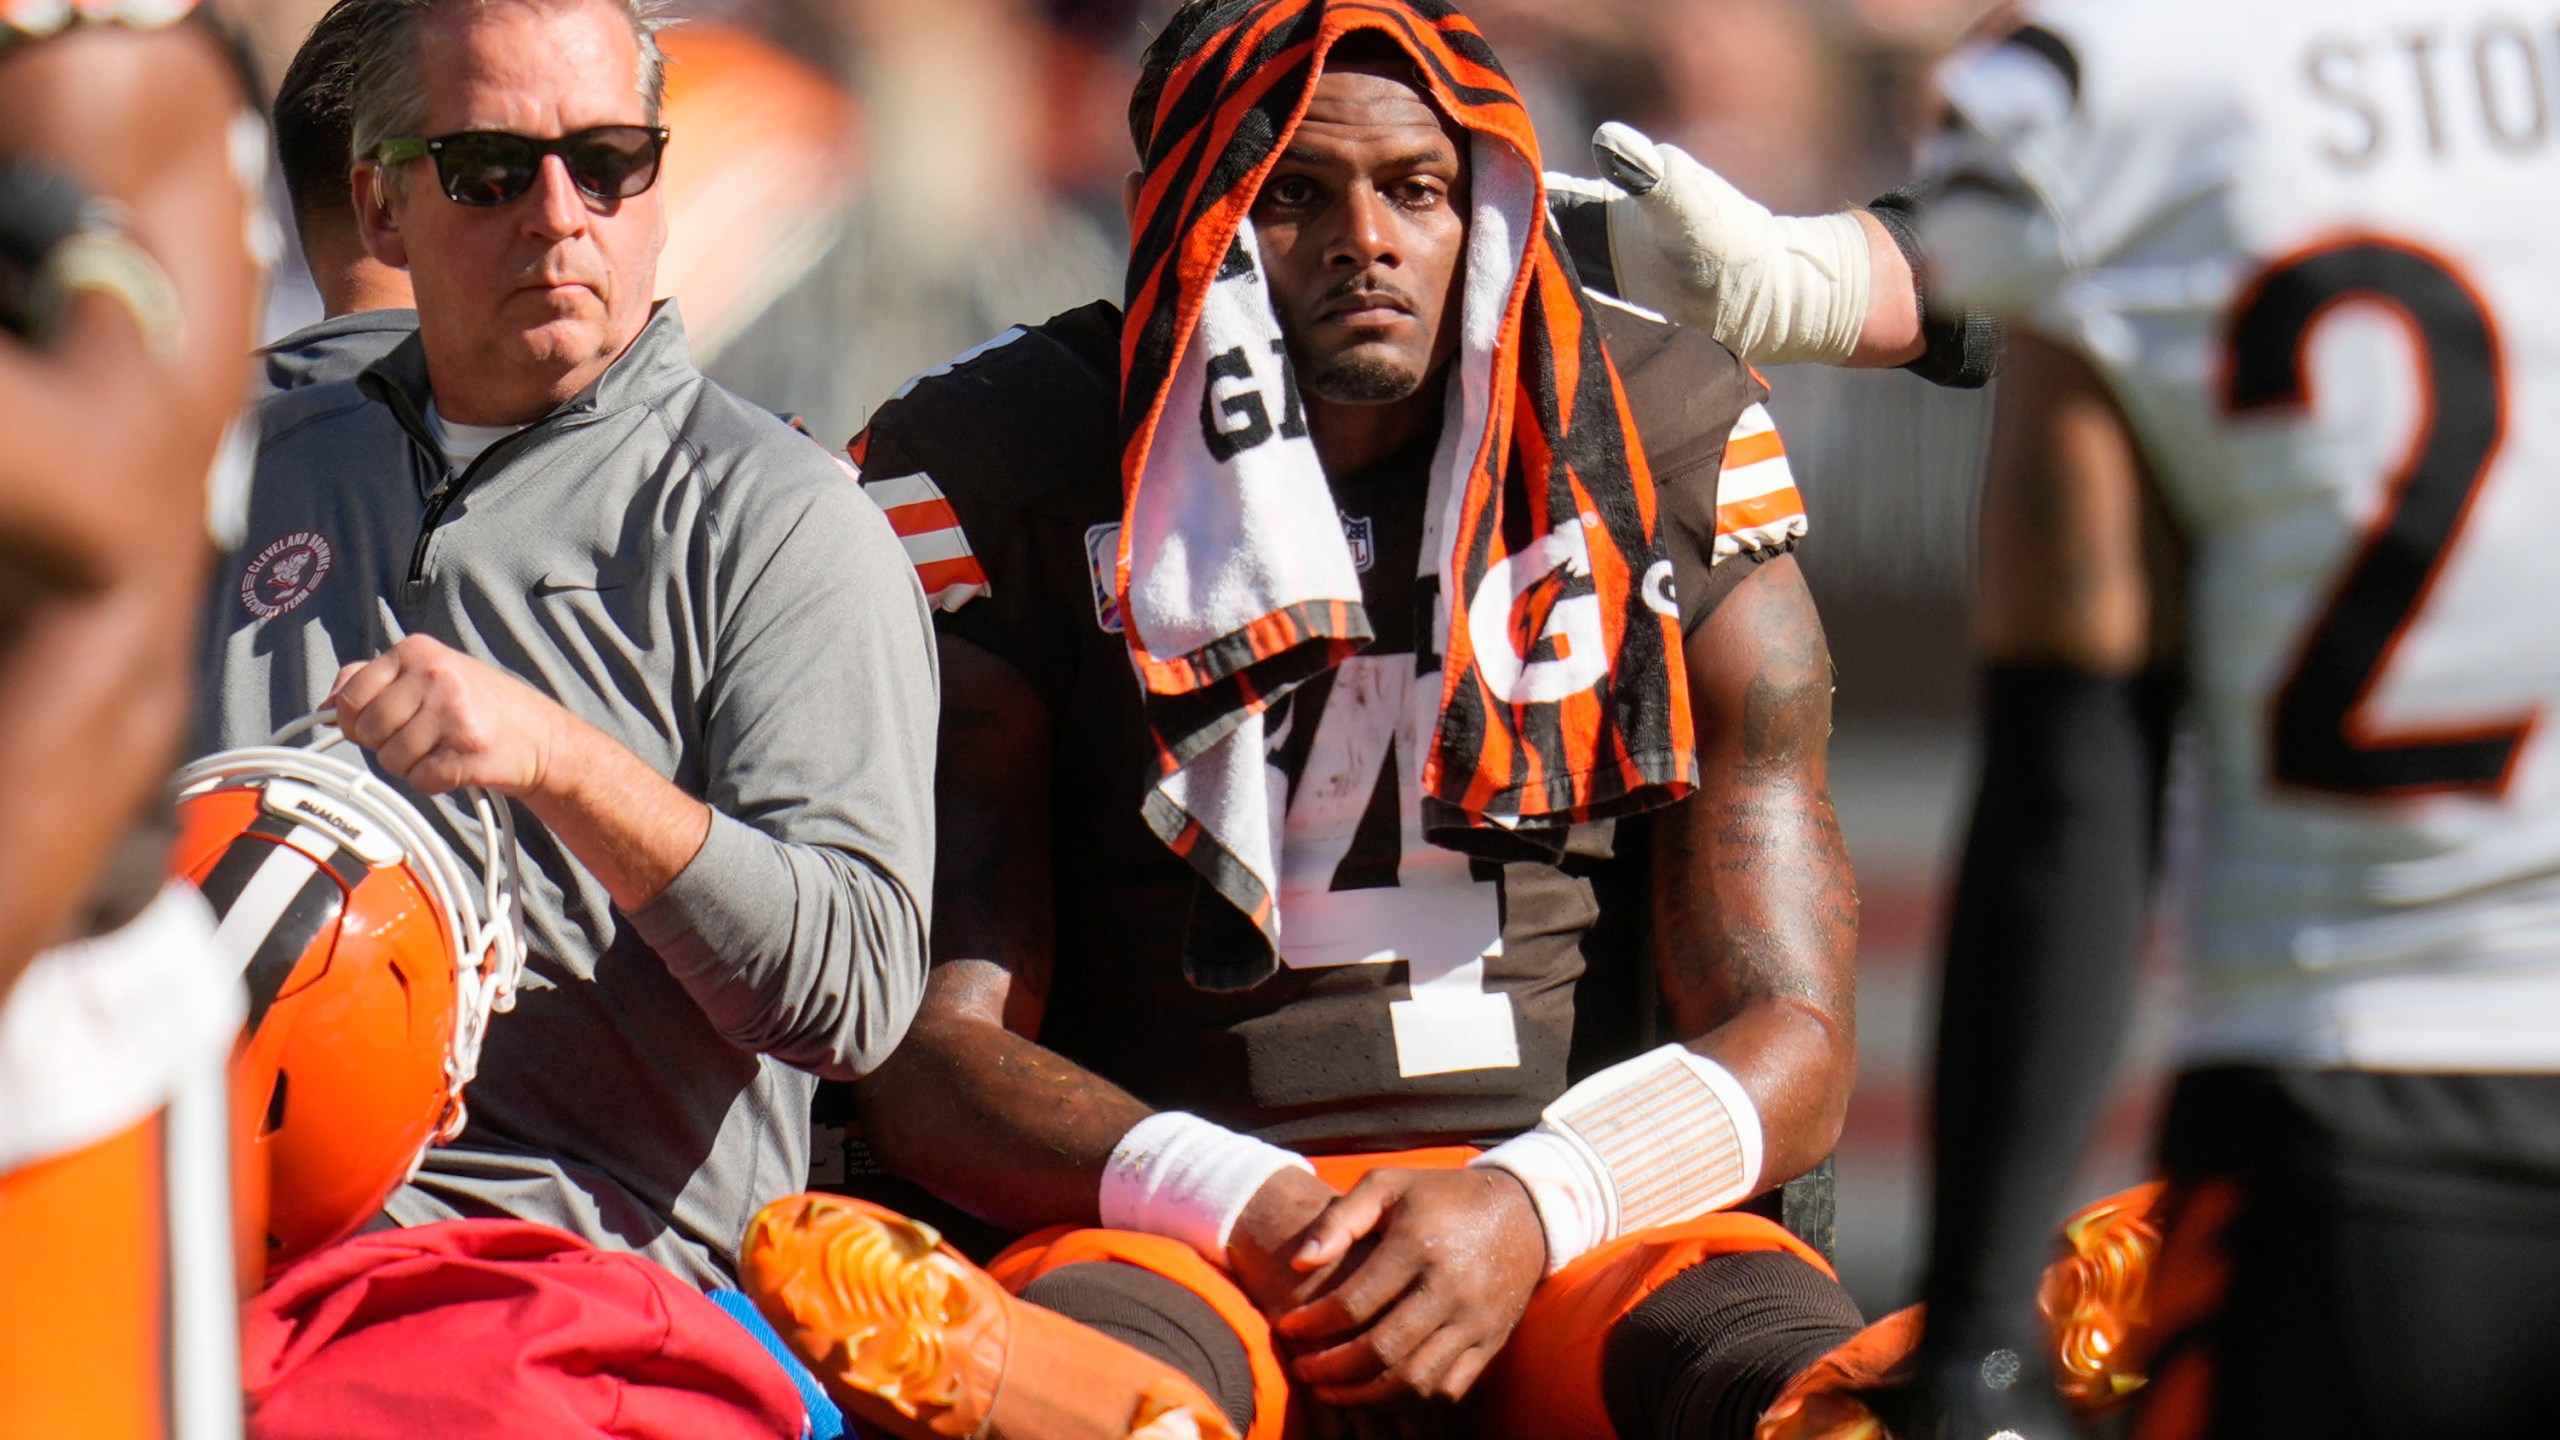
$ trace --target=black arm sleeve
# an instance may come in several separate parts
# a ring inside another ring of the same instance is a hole
[[[1954,903],[1939,1023],[1933,1234],[1926,1291],[1931,1354],[1946,1358],[2008,1347],[2029,1358],[2043,1350],[2033,1299],[2042,1268],[2054,1253],[2053,1228],[2115,1064],[2144,924],[2176,686],[2167,676],[2111,677],[2062,668],[1994,667],[1987,675],[1983,776]]]
[[[1912,185],[1877,198],[1867,208],[1895,240],[1914,276],[1921,309],[1924,352],[1903,367],[1931,383],[1950,388],[1970,389],[1983,387],[1997,372],[2002,346],[2002,330],[1997,320],[1986,312],[1966,311],[1952,317],[1932,312],[1928,307],[1925,276],[1914,218],[1923,193],[1922,186]]]

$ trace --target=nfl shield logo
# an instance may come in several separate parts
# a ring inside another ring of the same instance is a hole
[[[1375,562],[1371,519],[1367,517],[1354,518],[1344,514],[1341,519],[1346,539],[1349,545],[1356,572],[1366,574]]]
[[[1116,574],[1117,554],[1121,525],[1113,523],[1096,525],[1089,528],[1085,537],[1097,624],[1106,634],[1124,634],[1125,626],[1118,597]]]

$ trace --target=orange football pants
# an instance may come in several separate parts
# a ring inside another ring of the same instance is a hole
[[[0,1440],[48,1440],[74,1436],[104,1440],[166,1436],[173,1430],[166,1391],[168,1287],[161,1118],[157,1117],[80,1150],[47,1158],[0,1177],[0,1336]]]
[[[188,1082],[187,1096],[121,1131],[0,1174],[0,1440],[160,1440],[236,1432],[238,1412],[234,1305],[254,1289],[264,1261],[266,1173],[247,1159],[257,1114],[248,1096],[221,1084],[220,1072]],[[210,1123],[228,1131],[228,1146],[174,1142],[173,1131]],[[225,1112],[209,1118],[200,1107],[208,1095]],[[173,1383],[182,1367],[197,1377],[192,1384]],[[208,1215],[230,1223],[207,1230]]]
[[[1833,1272],[1819,1254],[1778,1225],[1757,1216],[1719,1212],[1693,1221],[1634,1232],[1584,1255],[1539,1285],[1507,1346],[1478,1383],[1470,1402],[1486,1440],[1615,1440],[1602,1391],[1602,1358],[1608,1337],[1617,1322],[1680,1272],[1717,1255],[1770,1251],[1790,1252],[1830,1276]],[[1303,1400],[1288,1381],[1267,1320],[1226,1273],[1183,1242],[1138,1232],[1057,1227],[1026,1237],[995,1258],[987,1268],[1015,1294],[1040,1277],[1063,1266],[1098,1261],[1129,1263],[1177,1282],[1210,1304],[1243,1342],[1254,1374],[1255,1421],[1245,1440],[1279,1440],[1304,1434]],[[1396,1153],[1315,1158],[1316,1173],[1329,1184],[1345,1191],[1372,1168],[1460,1168],[1480,1152],[1465,1146]]]

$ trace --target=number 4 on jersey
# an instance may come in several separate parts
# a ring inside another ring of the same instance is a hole
[[[2305,361],[2312,332],[2343,303],[2366,302],[2386,307],[2409,325],[2418,343],[2425,404],[2407,461],[2388,479],[2381,512],[2307,635],[2272,705],[2271,773],[2279,783],[2359,796],[2386,796],[2443,791],[2501,793],[2536,717],[2510,716],[2450,730],[2385,733],[2365,713],[2402,639],[2423,617],[2426,601],[2456,545],[2504,437],[2506,405],[2498,336],[2487,310],[2447,261],[2403,242],[2356,236],[2280,260],[2245,291],[2232,321],[2227,405],[2235,413],[2307,410],[2312,401]]]
[[[1388,1017],[1399,1074],[1405,1078],[1519,1066],[1517,1018],[1510,994],[1487,985],[1487,966],[1502,954],[1500,893],[1495,881],[1476,879],[1466,858],[1426,842],[1421,832],[1419,768],[1436,715],[1438,687],[1416,673],[1413,655],[1355,655],[1336,669],[1288,808],[1283,840],[1280,959],[1293,969],[1403,963],[1410,998],[1389,1001]]]

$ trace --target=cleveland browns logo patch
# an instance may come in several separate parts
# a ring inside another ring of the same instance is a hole
[[[309,599],[332,568],[334,551],[326,538],[314,532],[302,531],[284,536],[265,547],[249,564],[238,587],[241,602],[252,615],[262,620],[275,618],[296,608]]]

